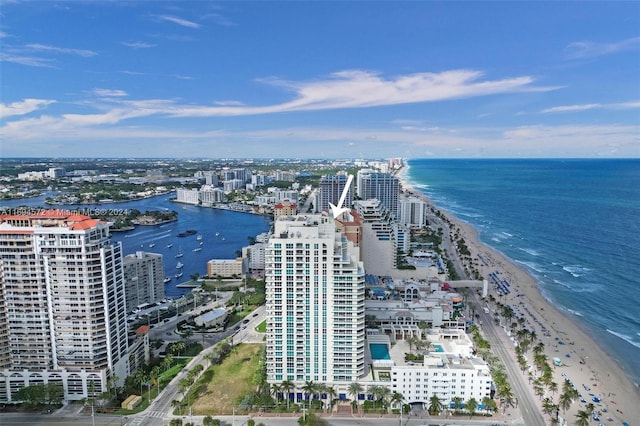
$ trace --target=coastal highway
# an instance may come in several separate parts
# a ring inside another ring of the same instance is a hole
[[[493,353],[497,355],[505,367],[506,372],[514,394],[518,402],[518,408],[522,416],[524,423],[528,426],[545,426],[546,422],[537,406],[534,396],[515,362],[511,357],[509,353],[511,349],[505,345],[505,338],[500,336],[499,333],[503,333],[499,326],[496,326],[491,315],[480,311],[479,314],[483,324],[481,327],[485,337],[489,341]],[[479,307],[481,301],[475,300]]]
[[[482,323],[482,329],[494,352],[505,367],[508,377],[509,382],[518,401],[518,408],[521,413],[524,423],[528,426],[544,426],[546,422],[536,404],[535,398],[524,378],[520,372],[516,363],[510,356],[508,351],[512,349],[505,345],[506,340],[497,333],[503,333],[499,326],[496,326],[491,315],[485,314],[481,309],[479,313]],[[434,215],[428,218],[438,226],[443,228],[443,235],[442,246],[451,258],[458,274],[463,279],[468,278],[464,272],[463,263],[453,245],[451,239],[451,233],[449,224]],[[476,306],[483,306],[482,302],[474,292],[471,292],[475,300]]]

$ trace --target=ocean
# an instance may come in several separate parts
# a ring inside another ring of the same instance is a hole
[[[573,318],[599,342],[608,354],[616,359],[635,383],[640,383],[640,159],[605,160],[597,159],[552,159],[448,160],[416,159],[408,161],[407,181],[433,200],[438,207],[445,209],[476,228],[482,241],[522,266],[536,278],[540,289],[546,299]]]
[[[171,195],[165,195],[124,203],[113,203],[98,205],[68,205],[51,207],[79,211],[95,209],[114,211],[136,209],[142,211],[169,211],[174,210],[178,212],[178,220],[161,225],[151,226],[137,226],[135,230],[124,232],[112,232],[112,242],[122,242],[124,255],[142,251],[162,254],[165,276],[172,277],[171,281],[165,285],[165,293],[167,297],[175,298],[187,293],[192,289],[177,287],[177,284],[189,281],[192,274],[206,275],[206,262],[211,259],[236,259],[238,251],[249,244],[249,239],[270,229],[270,217],[170,202]],[[20,206],[45,207],[44,201],[49,194],[38,197],[25,199],[0,201],[0,207],[16,207]],[[177,234],[189,229],[197,230],[196,234],[178,238]],[[183,276],[175,278],[178,260],[182,263]],[[201,245],[197,239],[198,234],[202,236]],[[176,258],[177,253],[183,253],[182,257]]]

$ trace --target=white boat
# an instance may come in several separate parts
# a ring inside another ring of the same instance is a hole
[[[149,246],[151,248],[155,246],[155,243],[150,243]]]
[[[215,235],[215,236],[219,236],[220,234],[220,232],[216,232]]]
[[[173,245],[174,244],[170,243],[169,244],[168,243],[166,247],[169,248],[173,247]]]
[[[192,250],[195,252],[197,252],[202,250],[202,248],[200,247],[198,247]]]
[[[179,251],[175,256],[175,258],[179,258],[183,256],[183,253],[181,247],[180,247]]]
[[[166,277],[164,280],[164,282],[165,284],[170,282],[171,281],[171,277]]]
[[[199,235],[197,235],[196,239],[199,241],[201,241],[203,237],[202,236],[200,233]]]
[[[175,275],[175,277],[176,279],[181,277],[183,274],[184,273],[180,272],[179,273]]]
[[[177,269],[179,269],[183,268],[184,265],[180,262],[178,262],[176,266]]]

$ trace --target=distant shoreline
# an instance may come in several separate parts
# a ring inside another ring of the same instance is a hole
[[[538,282],[531,274],[501,252],[480,241],[477,230],[468,223],[460,219],[448,210],[439,207],[426,195],[407,181],[409,166],[405,164],[396,174],[404,190],[421,199],[441,212],[452,223],[462,231],[463,237],[472,253],[472,258],[481,257],[488,263],[481,267],[481,273],[487,280],[488,274],[498,269],[512,284],[512,295],[507,297],[507,301],[515,305],[521,302],[526,302],[528,317],[552,331],[552,335],[545,343],[545,351],[549,360],[559,356],[565,359],[564,352],[574,355],[569,364],[555,369],[556,381],[561,386],[566,376],[560,376],[560,371],[568,375],[578,386],[584,384],[590,387],[598,394],[605,397],[605,402],[609,408],[609,414],[621,422],[628,418],[634,420],[640,418],[640,389],[626,373],[619,362],[608,354],[605,349],[591,336],[583,325],[575,322],[546,298],[538,286]],[[564,418],[573,419],[577,410],[584,408],[574,403]],[[565,341],[569,346],[553,345],[559,340]],[[582,365],[577,362],[580,358],[584,359],[586,364]],[[513,294],[522,294],[525,298],[518,298]],[[517,363],[514,357],[511,362]],[[510,344],[507,338],[506,345]]]

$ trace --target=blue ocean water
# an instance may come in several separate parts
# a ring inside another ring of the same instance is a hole
[[[476,228],[482,241],[523,266],[536,278],[543,294],[548,300],[582,325],[625,370],[634,382],[640,383],[640,160],[561,159],[491,160],[444,160],[417,159],[409,161],[407,180],[416,188],[432,199],[437,206],[449,211]]]
[[[162,254],[165,276],[173,277],[171,281],[165,285],[165,292],[168,297],[176,297],[187,293],[190,289],[175,287],[179,283],[189,281],[192,274],[206,275],[206,262],[211,259],[233,259],[237,257],[237,252],[249,243],[249,238],[269,230],[271,219],[262,216],[217,209],[199,207],[171,202],[170,196],[166,195],[131,202],[96,205],[60,206],[60,208],[72,210],[99,209],[121,210],[136,209],[142,211],[169,211],[174,210],[178,212],[178,221],[154,226],[139,226],[133,231],[112,233],[112,241],[122,242],[124,255],[132,254],[139,250]],[[0,207],[10,207],[27,206],[36,207],[45,206],[44,201],[49,194],[43,196],[26,199],[2,201]],[[185,237],[177,237],[178,233],[189,229],[197,230],[197,234]],[[178,260],[183,264],[183,277],[175,278]],[[198,234],[202,235],[202,246],[196,238]],[[180,252],[184,255],[179,258],[174,257]],[[202,250],[193,251],[198,248]]]

